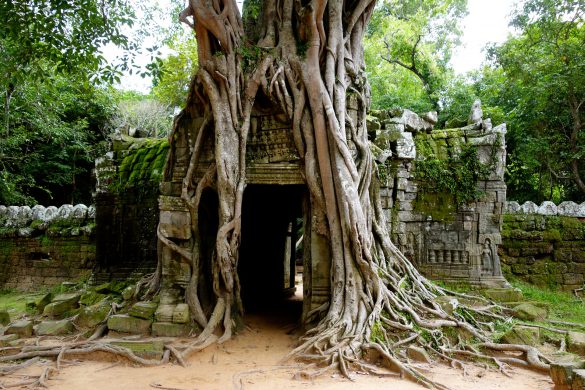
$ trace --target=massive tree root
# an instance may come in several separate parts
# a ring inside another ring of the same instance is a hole
[[[436,385],[417,370],[405,354],[406,347],[416,345],[454,365],[460,365],[460,359],[489,359],[504,369],[506,363],[522,362],[539,369],[547,367],[538,353],[525,347],[493,344],[490,336],[494,322],[505,319],[486,301],[482,307],[461,305],[450,314],[435,301],[438,296],[453,294],[426,281],[390,241],[380,203],[376,167],[369,148],[365,118],[369,103],[369,92],[364,73],[362,38],[375,2],[371,0],[267,0],[243,5],[255,8],[243,22],[234,0],[190,0],[189,6],[180,17],[193,28],[198,40],[199,70],[193,80],[187,106],[182,115],[198,119],[190,135],[190,162],[183,181],[182,197],[190,212],[193,239],[188,247],[179,245],[159,232],[160,242],[190,263],[192,274],[185,296],[193,317],[203,330],[192,345],[183,352],[185,356],[214,342],[223,342],[232,336],[236,319],[243,314],[237,270],[243,195],[246,183],[246,144],[255,100],[260,95],[286,116],[292,125],[293,138],[304,167],[304,178],[310,193],[311,219],[316,232],[327,239],[332,259],[330,301],[310,314],[306,321],[315,323],[290,356],[315,363],[320,367],[316,373],[334,366],[349,377],[353,367],[373,373],[380,370],[366,361],[365,357],[380,359],[386,366],[428,386]],[[219,222],[212,250],[203,250],[199,222],[204,194],[210,190],[217,194]],[[212,139],[214,163],[203,164],[204,144]],[[486,354],[490,351],[518,351],[522,356],[495,358]],[[201,282],[207,277],[212,295],[203,297]],[[175,129],[182,125],[179,117]]]

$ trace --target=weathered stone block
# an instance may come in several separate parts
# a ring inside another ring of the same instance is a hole
[[[80,311],[76,321],[76,325],[83,328],[92,328],[96,326],[105,320],[110,310],[110,306],[106,304],[98,304],[86,307],[85,307]]]
[[[154,322],[152,325],[152,335],[155,337],[184,337],[188,336],[191,330],[190,326],[183,324],[174,323],[166,322]]]
[[[176,306],[173,311],[173,318],[172,322],[181,324],[188,323],[190,319],[189,312],[189,308],[187,304],[183,303],[181,303]]]
[[[134,317],[145,319],[152,319],[155,312],[158,306],[158,304],[154,302],[138,302],[131,307],[130,311],[129,309],[129,314]]]
[[[537,346],[540,342],[540,335],[539,328],[530,327],[526,326],[516,325],[502,336],[502,342],[509,344],[524,344],[532,346]]]
[[[16,334],[7,334],[9,335],[4,335],[0,336],[0,348],[9,346],[11,342],[12,342],[18,339],[20,337]]]
[[[43,315],[52,318],[58,318],[65,315],[78,307],[78,302],[73,300],[66,300],[62,301],[56,301],[52,302],[46,306],[43,311]]]
[[[494,301],[499,302],[514,302],[521,301],[523,297],[522,293],[519,289],[507,288],[503,288],[501,289],[487,289],[482,291],[482,294],[486,297]]]
[[[93,291],[85,291],[81,296],[79,300],[79,304],[86,306],[90,306],[95,304],[103,300],[107,297],[107,295],[98,293]]]
[[[573,373],[575,369],[579,369],[583,368],[583,362],[560,363],[552,362],[550,365],[550,375],[553,382],[557,387],[570,389],[570,387],[573,381]]]
[[[117,346],[129,349],[135,354],[140,357],[146,359],[159,360],[163,357],[164,344],[162,340],[153,340],[151,341],[117,341],[111,342],[111,344]]]
[[[573,372],[573,379],[572,383],[571,390],[585,390],[585,369],[574,369]]]
[[[5,330],[4,335],[15,334],[21,337],[31,337],[33,333],[33,325],[32,321],[26,320],[21,320],[11,323]]]
[[[63,335],[72,333],[75,329],[72,322],[68,320],[61,320],[59,321],[44,321],[38,324],[36,330],[36,334],[40,336],[49,335],[47,336]]]
[[[516,318],[523,320],[532,321],[541,321],[547,318],[548,312],[545,308],[535,306],[529,303],[522,303],[512,309],[512,315]]]
[[[187,240],[191,238],[190,221],[191,223],[190,214],[186,211],[178,211],[175,210],[171,211],[161,211],[160,216],[160,230],[165,237]]]
[[[147,334],[150,332],[150,328],[152,321],[129,316],[130,315],[113,315],[108,318],[107,324],[109,329],[113,331],[124,333],[141,334]]]
[[[567,349],[568,351],[585,357],[585,333],[571,331],[568,335],[567,340]]]

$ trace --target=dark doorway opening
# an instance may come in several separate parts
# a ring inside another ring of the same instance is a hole
[[[241,285],[241,294],[245,311],[249,313],[274,312],[281,309],[285,306],[298,313],[298,319],[302,310],[302,295],[299,301],[299,290],[294,301],[286,300],[295,293],[296,260],[296,245],[302,234],[303,199],[305,195],[305,187],[301,185],[248,185],[244,193],[242,213],[242,227],[238,273]]]

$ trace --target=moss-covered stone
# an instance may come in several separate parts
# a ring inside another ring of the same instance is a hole
[[[99,303],[94,305],[85,307],[81,309],[77,318],[76,323],[78,327],[85,328],[92,328],[105,321],[108,314],[110,310],[109,304]]]
[[[162,340],[153,340],[151,341],[117,341],[111,342],[111,344],[120,347],[126,348],[132,351],[136,355],[145,359],[159,360],[162,359],[163,354],[164,350],[164,344]]]
[[[0,335],[0,348],[6,347],[10,345],[10,343],[11,343],[19,338],[20,337],[16,334],[9,334],[5,335]]]
[[[509,344],[524,344],[534,346],[540,345],[540,333],[538,328],[518,325],[516,325],[504,334],[501,339],[501,342]]]
[[[31,337],[33,333],[33,325],[32,321],[28,320],[20,320],[12,323],[6,328],[4,334],[7,335],[11,334],[15,334],[21,337]]]
[[[503,288],[499,289],[487,289],[480,291],[484,296],[494,301],[499,302],[512,302],[521,301],[523,297],[522,293],[519,289],[509,288]]]
[[[155,337],[184,337],[188,336],[191,330],[191,327],[185,324],[172,323],[168,322],[154,322],[152,325],[152,335]]]
[[[98,293],[90,290],[91,291],[85,291],[81,296],[79,300],[79,303],[84,306],[90,306],[100,302],[108,297],[107,295]]]
[[[37,336],[49,336],[64,335],[72,333],[75,329],[72,322],[69,320],[61,320],[57,321],[44,321],[38,324],[36,331]]]
[[[545,308],[535,306],[529,303],[522,303],[512,309],[512,313],[514,317],[522,320],[531,321],[541,321],[547,318],[548,312]]]
[[[567,349],[568,351],[579,355],[585,357],[585,333],[577,332],[568,332],[567,339]]]
[[[138,318],[127,315],[113,315],[108,318],[107,324],[109,329],[113,331],[124,333],[141,334],[149,334],[152,321]]]
[[[139,318],[146,319],[152,319],[157,308],[158,304],[154,302],[138,302],[132,306],[132,307],[129,311],[129,315]]]

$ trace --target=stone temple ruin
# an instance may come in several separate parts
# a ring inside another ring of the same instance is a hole
[[[467,283],[480,286],[503,287],[508,284],[502,275],[497,249],[502,240],[500,235],[506,188],[503,178],[505,163],[505,124],[492,128],[490,120],[482,120],[480,107],[475,108],[466,127],[444,130],[433,130],[437,114],[430,113],[421,117],[407,110],[391,110],[376,112],[370,119],[369,130],[383,182],[382,198],[393,241],[411,259],[421,272],[432,279]],[[255,297],[277,297],[294,287],[295,264],[302,259],[304,315],[329,300],[331,259],[327,244],[316,231],[317,226],[311,213],[299,158],[292,137],[291,124],[282,116],[257,106],[252,118],[247,151],[247,186],[244,194],[241,243],[238,269],[245,306],[254,302]],[[202,120],[183,112],[178,118],[178,126],[170,151],[173,165],[165,174],[161,185],[159,234],[182,248],[191,245],[190,215],[181,197],[182,182],[189,164],[189,149],[194,142],[187,130]],[[431,158],[441,160],[456,158],[463,148],[471,145],[477,149],[477,158],[489,172],[474,184],[481,192],[479,199],[458,206],[451,194],[423,191],[424,182],[417,177],[417,161]],[[190,278],[190,266],[174,251],[164,247],[161,252],[163,281],[160,305],[170,312],[175,305],[183,303],[184,290]],[[204,205],[200,211],[201,245],[204,251],[212,251],[218,216],[207,212]],[[212,146],[210,140],[203,152],[205,164],[200,164],[196,175],[200,179],[213,161]],[[216,210],[217,200],[215,194],[209,192],[202,197],[211,210]]]
[[[163,284],[156,318],[159,323],[169,322],[175,311],[184,312],[184,290],[190,278],[190,266],[175,252],[158,243],[157,234],[185,248],[192,244],[190,215],[181,197],[182,181],[189,163],[189,148],[194,144],[187,129],[202,121],[184,112],[177,119],[179,127],[172,142],[119,136],[114,140],[112,151],[96,162],[97,186],[94,205],[83,219],[61,220],[56,209],[0,207],[0,240],[6,250],[0,251],[0,286],[18,286],[54,283],[91,272],[93,284],[140,275],[155,271],[158,255],[162,258]],[[399,109],[372,112],[368,119],[368,128],[382,186],[381,199],[393,241],[424,275],[432,279],[488,287],[505,287],[498,251],[500,245],[506,189],[503,179],[505,160],[505,125],[492,127],[490,121],[482,119],[480,108],[475,108],[466,127],[435,131],[436,113],[419,116],[411,111]],[[253,116],[247,151],[247,186],[244,193],[241,241],[238,270],[245,308],[249,309],[255,302],[290,294],[295,289],[295,275],[303,270],[303,310],[305,314],[329,300],[331,262],[327,243],[316,233],[301,165],[285,116],[257,106]],[[448,169],[469,149],[484,171],[483,175],[472,178],[472,187],[479,191],[471,201],[460,203],[452,193],[429,185],[433,179],[420,174],[425,161],[445,165]],[[210,190],[203,195],[199,227],[202,239],[199,243],[204,251],[213,251],[217,219],[217,196]],[[522,252],[501,249],[506,261],[529,262]],[[523,267],[503,263],[505,270],[523,278]],[[204,161],[213,162],[212,144],[203,149]],[[559,280],[569,286],[571,280],[559,267]],[[207,167],[201,163],[196,177],[202,178]],[[170,157],[175,163],[165,169],[165,163]],[[38,272],[25,271],[33,266]]]

